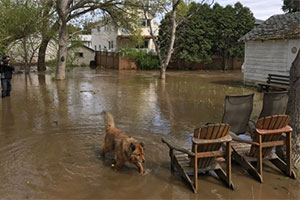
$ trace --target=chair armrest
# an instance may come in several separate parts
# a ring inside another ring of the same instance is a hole
[[[256,132],[261,135],[275,134],[284,133],[291,132],[294,130],[288,125],[283,128],[279,129],[268,130],[262,129],[260,129],[256,128]]]
[[[254,145],[260,145],[258,143],[251,141],[253,140],[248,140],[240,138],[233,132],[229,131],[229,134],[232,138],[232,140],[243,143],[246,143]]]
[[[161,138],[162,142],[166,144],[169,148],[170,150],[174,150],[179,151],[183,153],[185,153],[191,156],[195,156],[196,155],[192,152],[186,149],[172,145],[163,138]]]
[[[208,144],[219,143],[230,142],[232,139],[230,135],[227,135],[221,138],[215,139],[204,139],[192,138],[192,142],[195,144]]]

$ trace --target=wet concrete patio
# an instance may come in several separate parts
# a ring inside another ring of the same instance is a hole
[[[22,74],[14,75],[11,96],[0,100],[0,175],[1,179],[0,190],[0,199],[186,199],[300,199],[299,180],[294,180],[287,178],[279,171],[267,162],[264,168],[264,184],[259,183],[251,177],[239,166],[233,163],[232,177],[236,190],[232,191],[226,187],[213,176],[199,176],[199,193],[194,195],[188,185],[184,183],[178,175],[172,175],[169,168],[170,163],[167,146],[160,141],[162,137],[182,147],[190,148],[191,142],[191,136],[194,129],[208,122],[221,122],[224,108],[224,97],[228,94],[233,95],[255,93],[253,117],[257,117],[260,111],[262,103],[262,95],[242,85],[242,74],[238,71],[221,72],[189,71],[168,71],[166,82],[158,79],[159,71],[126,71],[92,70],[88,68],[77,68],[68,74],[67,80],[57,82],[52,80],[53,75],[32,73],[29,77]],[[140,176],[134,166],[128,165],[118,171],[111,167],[112,158],[102,159],[100,153],[105,133],[103,119],[100,113],[104,110],[109,111],[114,115],[116,126],[145,144],[146,170],[146,175]]]

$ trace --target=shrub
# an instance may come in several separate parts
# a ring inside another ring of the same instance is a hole
[[[151,54],[143,50],[139,50],[126,48],[127,49],[120,49],[122,50],[118,51],[124,55],[129,56],[129,58],[135,62],[139,69],[144,70],[149,70],[158,69],[159,67],[159,61],[157,55]]]

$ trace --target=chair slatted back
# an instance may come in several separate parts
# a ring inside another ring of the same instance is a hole
[[[211,124],[200,127],[194,130],[194,137],[200,139],[216,139],[221,138],[225,136],[229,133],[230,126],[227,124]],[[220,150],[222,143],[217,143],[213,144],[204,144],[198,145],[198,152],[207,152],[216,151]],[[202,158],[198,159],[198,168],[204,168],[209,166],[211,162],[214,158],[209,157],[211,158]],[[192,166],[194,164],[194,160],[192,159],[191,158],[191,162]],[[192,150],[194,153],[194,146],[193,144]]]
[[[264,117],[259,119],[256,124],[256,128],[260,129],[269,130],[280,129],[285,127],[286,126],[287,126],[291,119],[290,116],[286,115],[272,115],[274,116],[270,116]],[[278,134],[273,134],[263,135],[262,138],[262,142],[266,142],[277,141],[279,140],[282,133],[276,133]],[[259,150],[257,146],[252,145],[250,151],[249,156],[253,157],[257,157],[256,156]],[[267,156],[272,150],[273,147],[265,147],[267,148],[263,148],[262,153],[263,157]],[[253,140],[253,141],[258,142],[258,136],[259,135],[255,134]]]
[[[247,130],[248,121],[249,121],[252,112],[253,106],[253,100],[254,94],[251,94],[247,95],[231,96],[227,95],[225,98],[225,103],[224,114],[222,119],[222,123],[226,123],[230,125],[230,130],[236,134],[244,134]]]

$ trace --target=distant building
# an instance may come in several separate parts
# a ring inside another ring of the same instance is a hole
[[[92,30],[92,41],[93,49],[97,51],[108,51],[113,52],[121,48],[127,47],[130,48],[136,48],[136,45],[133,40],[133,35],[127,30],[121,27],[117,27],[114,25],[109,23],[103,24],[103,22],[99,22]],[[155,52],[155,47],[152,38],[150,34],[150,22],[153,28],[154,34],[156,37],[158,34],[158,25],[153,19],[151,20],[141,19],[141,24],[142,28],[141,35],[143,39],[143,44],[139,48],[146,50],[146,51]]]
[[[256,27],[245,35],[240,40],[245,41],[245,57],[243,66],[244,78],[244,83],[254,85],[259,81],[265,81],[269,73],[283,75],[289,75],[290,67],[298,52],[300,47],[300,12],[294,12],[296,13],[291,13],[279,15],[274,15]]]
[[[79,39],[82,41],[84,46],[91,48],[93,48],[92,45],[92,35],[86,35],[82,34],[84,35],[79,35]]]
[[[79,40],[82,44],[75,48],[70,48],[69,51],[70,58],[68,59],[71,59],[73,65],[82,66],[87,66],[91,63],[89,62],[95,59],[95,52],[93,48],[92,47],[92,39],[91,41],[92,35],[78,35],[74,41]]]

